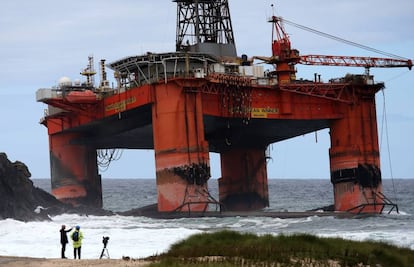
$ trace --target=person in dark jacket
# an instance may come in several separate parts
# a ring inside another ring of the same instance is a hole
[[[66,243],[67,245],[68,241],[67,233],[71,231],[73,229],[71,228],[68,230],[66,230],[66,226],[64,225],[63,224],[60,230],[60,242],[62,247],[61,248],[61,257],[62,259],[66,258],[65,255]]]

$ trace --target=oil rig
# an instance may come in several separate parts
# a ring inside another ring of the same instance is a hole
[[[154,149],[156,169],[156,182],[158,197],[157,208],[159,212],[205,211],[210,203],[219,203],[226,211],[255,211],[269,206],[267,167],[267,149],[270,144],[323,129],[329,128],[331,145],[329,151],[331,180],[334,190],[334,210],[355,213],[381,213],[385,206],[393,204],[382,194],[382,187],[375,101],[375,94],[384,87],[384,83],[376,83],[368,71],[362,75],[349,75],[323,83],[315,74],[315,80],[296,79],[296,64],[336,66],[383,67],[413,67],[410,59],[312,55],[300,55],[299,51],[292,48],[281,17],[272,16],[269,21],[272,25],[272,56],[238,56],[236,49],[229,8],[227,0],[173,0],[177,5],[176,51],[168,53],[151,53],[126,57],[108,64],[100,60],[100,85],[95,85],[94,59],[90,56],[88,66],[81,73],[85,78],[84,82],[61,78],[57,87],[39,89],[36,94],[37,101],[48,105],[42,124],[48,128],[52,193],[59,200],[75,205],[102,206],[102,190],[97,158],[101,152],[116,149]],[[219,153],[221,162],[221,176],[219,180],[219,199],[215,200],[209,193],[207,181],[210,177],[209,152]],[[107,77],[106,66],[113,70],[117,84],[111,87]],[[265,72],[263,62],[273,68]]]

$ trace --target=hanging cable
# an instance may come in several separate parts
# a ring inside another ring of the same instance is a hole
[[[388,82],[399,78],[411,72],[409,71],[411,70],[406,70],[408,71],[405,71],[394,76],[386,80],[386,83],[388,83]]]
[[[285,23],[295,27],[321,36],[327,38],[334,40],[353,46],[372,52],[383,55],[385,56],[403,60],[408,60],[408,58],[403,57],[390,53],[386,52],[367,46],[351,41],[345,39],[329,34],[316,30],[306,26],[301,25],[285,19],[281,18],[280,19],[281,21]]]
[[[97,150],[97,162],[99,167],[102,172],[105,172],[109,167],[112,161],[116,161],[120,159],[122,155],[123,151],[124,150],[114,149],[101,149]]]
[[[394,179],[392,165],[390,147],[388,129],[388,125],[386,111],[386,105],[384,89],[381,90],[383,97],[383,112],[381,130],[380,137],[381,135],[380,150],[381,152],[384,129],[384,125],[385,127],[385,135],[387,147],[388,157],[388,162],[390,170],[390,173],[392,184],[394,196],[394,200],[397,205],[397,197]]]

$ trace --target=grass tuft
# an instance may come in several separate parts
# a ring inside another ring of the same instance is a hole
[[[158,262],[151,265],[152,267],[175,266],[204,266],[209,267],[220,266],[333,266],[331,262],[335,262],[340,266],[356,266],[360,264],[374,266],[379,265],[385,267],[390,266],[413,267],[414,257],[414,251],[377,242],[359,242],[335,238],[320,238],[309,234],[281,235],[276,236],[270,235],[259,236],[249,233],[242,233],[226,230],[217,232],[196,234],[185,240],[173,244],[168,252],[154,257]]]

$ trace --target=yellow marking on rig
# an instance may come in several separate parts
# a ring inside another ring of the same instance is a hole
[[[135,102],[136,102],[136,97],[134,96],[129,98],[128,99],[113,103],[105,107],[105,111],[109,112],[110,111],[114,110],[114,111],[118,112],[126,110],[126,106]]]
[[[277,114],[279,113],[279,109],[277,108],[271,108],[268,107],[264,108],[252,108],[251,111],[251,117],[254,118],[267,118],[269,114]]]

